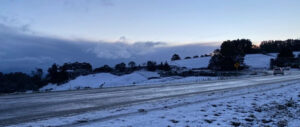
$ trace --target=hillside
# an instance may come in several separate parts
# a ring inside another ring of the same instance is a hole
[[[215,80],[219,78],[217,77],[200,76],[194,77],[196,76],[184,77],[177,76],[165,77],[160,77],[159,72],[151,72],[144,70],[140,70],[142,71],[137,71],[130,74],[119,76],[108,73],[103,73],[93,74],[85,76],[80,76],[75,79],[70,81],[67,83],[58,86],[54,84],[50,84],[40,89],[41,91],[50,90],[56,91],[69,90],[82,89],[87,88],[114,87],[118,86],[139,85],[159,84],[162,83],[172,83],[193,82],[197,82],[205,80]],[[277,54],[276,53],[272,53],[267,55],[261,54],[250,54],[245,56],[245,64],[249,65],[251,69],[265,69],[269,67],[269,63],[270,59],[275,58]],[[196,68],[206,68],[209,63],[210,57],[199,57],[201,58],[188,59],[173,61],[169,61],[170,65],[181,67],[185,67],[189,69]],[[296,52],[293,54],[298,55],[300,52]]]
[[[108,73],[103,73],[93,74],[85,76],[80,76],[77,78],[68,82],[69,83],[62,84],[58,86],[55,84],[49,84],[39,90],[44,91],[50,90],[55,91],[72,90],[90,88],[114,87],[120,86],[139,85],[147,85],[154,84],[169,83],[198,82],[206,80],[215,80],[218,78],[216,77],[200,76],[194,77],[196,76],[184,77],[177,76],[165,77],[160,77],[160,75],[156,72],[151,72],[143,70],[139,71],[137,71],[130,74],[119,76]]]

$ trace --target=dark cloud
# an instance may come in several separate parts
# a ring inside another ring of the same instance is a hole
[[[124,42],[113,42],[115,43],[101,41],[97,42],[77,40],[69,40],[52,37],[48,37],[31,34],[28,26],[25,31],[23,27],[15,28],[0,24],[0,72],[11,72],[18,71],[29,72],[36,68],[47,68],[53,64],[53,63],[62,64],[66,62],[73,62],[77,61],[82,62],[90,62],[95,68],[105,64],[114,65],[120,62],[126,62],[133,60],[138,63],[142,63],[148,60],[165,61],[169,59],[173,53],[178,53],[184,56],[198,55],[212,51],[215,47],[214,46],[194,45],[177,46],[169,47],[166,43],[160,42],[138,42],[131,44]]]

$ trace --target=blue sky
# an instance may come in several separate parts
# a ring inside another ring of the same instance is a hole
[[[300,15],[299,0],[0,0],[0,23],[10,26],[21,27],[25,30],[30,29],[35,34],[71,39],[82,39],[96,41],[100,40],[113,42],[122,38],[129,42],[144,41],[159,41],[177,44],[183,44],[199,42],[218,42],[229,39],[244,38],[249,38],[255,42],[259,42],[263,40],[296,38],[300,38]]]

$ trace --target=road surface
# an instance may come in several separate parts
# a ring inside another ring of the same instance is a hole
[[[291,81],[300,80],[300,74],[292,74],[294,75],[276,76],[267,76],[248,78],[244,78],[228,80],[206,81],[198,83],[162,85],[134,86],[110,88],[85,90],[43,93],[0,96],[0,126],[12,125],[27,122],[61,116],[66,116],[78,114],[90,111],[95,111],[122,105],[150,101],[158,99],[175,97],[200,93],[236,88],[270,84]]]

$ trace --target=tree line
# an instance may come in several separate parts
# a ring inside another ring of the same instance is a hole
[[[261,53],[279,53],[276,59],[272,59],[270,62],[271,68],[273,68],[273,66],[286,66],[299,67],[300,60],[300,57],[296,58],[294,57],[293,52],[294,51],[300,51],[300,40],[294,39],[296,40],[290,39],[283,41],[275,40],[274,42],[273,40],[269,41],[264,41],[258,46],[252,44],[251,40],[247,39],[238,39],[236,40],[229,40],[225,41],[221,44],[220,49],[216,49],[213,54],[211,58],[209,63],[208,68],[214,70],[241,70],[249,67],[244,63],[244,57],[246,54]]]
[[[113,68],[107,65],[93,69],[91,64],[85,62],[81,63],[77,62],[71,63],[65,63],[62,65],[54,64],[47,69],[47,73],[44,73],[42,69],[37,69],[30,74],[22,73],[24,72],[19,72],[4,74],[0,72],[0,93],[25,92],[29,90],[33,91],[37,91],[44,86],[50,83],[60,85],[78,77],[78,76],[99,73],[110,73],[118,75],[128,74],[138,70],[145,69],[149,71],[154,71],[158,70],[163,71],[170,71],[171,69],[170,65],[167,62],[158,64],[153,61],[148,61],[145,66],[137,65],[134,61],[130,61],[127,65],[123,62],[115,65]]]
[[[293,51],[300,51],[300,40],[296,39],[289,39],[284,41],[282,40],[275,40],[263,41],[260,45],[259,47],[263,52],[270,53],[280,52],[284,47],[288,47]]]

